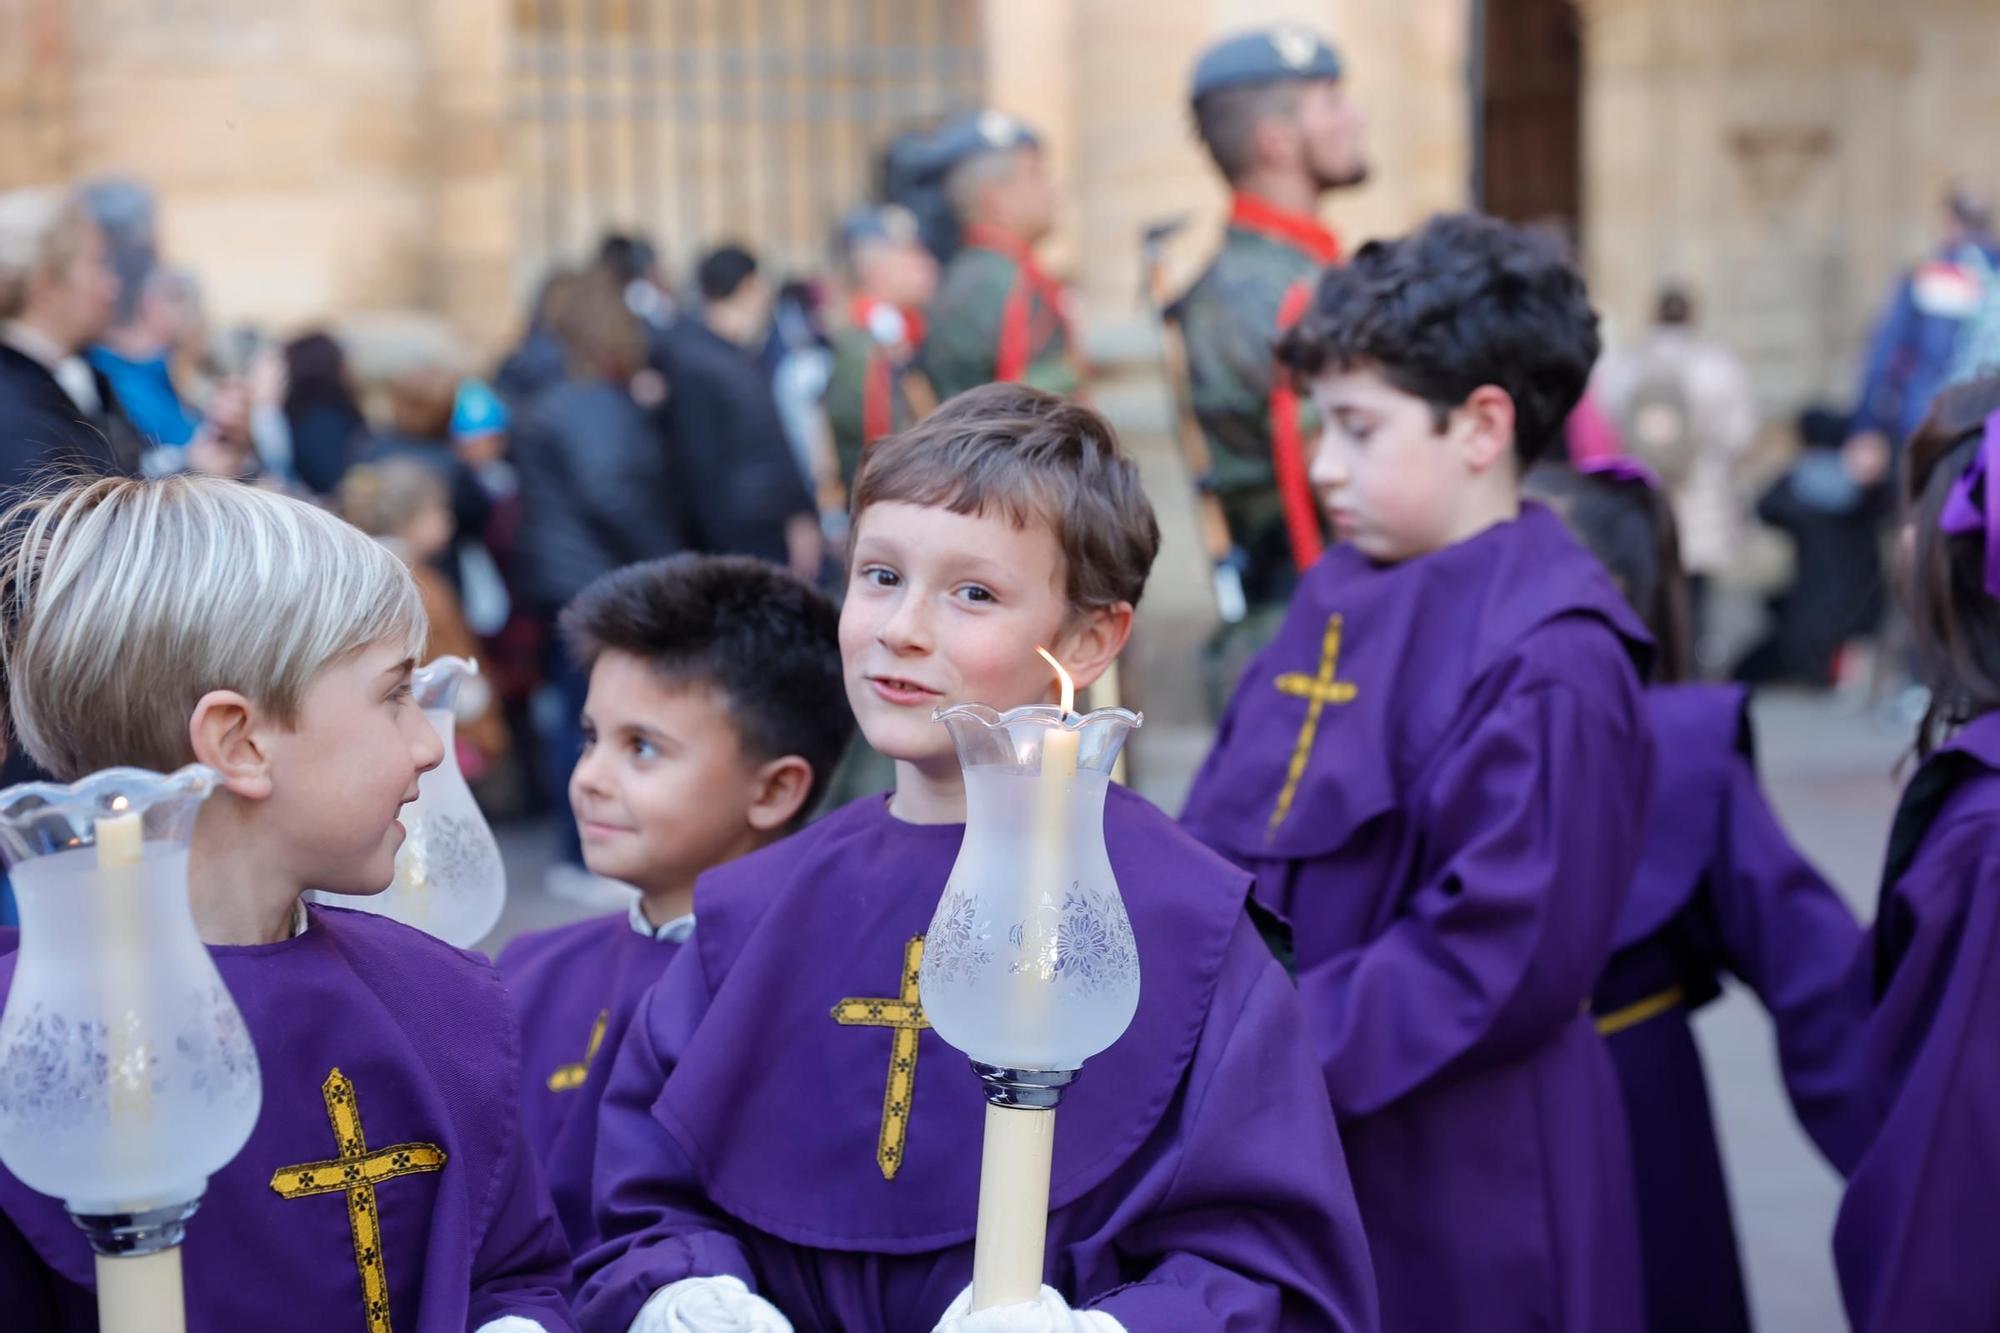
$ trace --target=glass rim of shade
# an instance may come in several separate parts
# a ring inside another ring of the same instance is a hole
[[[90,774],[74,783],[38,782],[21,784],[0,790],[0,824],[11,824],[25,818],[41,819],[56,815],[93,819],[144,813],[153,806],[194,796],[206,798],[222,783],[221,773],[205,765],[193,762],[167,774],[131,766],[112,767]]]
[[[935,709],[931,720],[940,724],[959,717],[970,718],[992,728],[1004,728],[1021,721],[1037,721],[1068,731],[1082,731],[1094,724],[1113,720],[1125,723],[1129,728],[1136,729],[1143,725],[1145,715],[1120,707],[1099,708],[1088,713],[1064,712],[1059,706],[1047,704],[1022,705],[1002,712],[982,703],[960,703]]]

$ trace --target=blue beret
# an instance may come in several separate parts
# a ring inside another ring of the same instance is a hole
[[[1312,30],[1296,25],[1282,25],[1222,39],[1206,48],[1196,63],[1191,82],[1191,100],[1227,88],[1283,80],[1339,79],[1342,73],[1340,58],[1332,45]]]
[[[916,217],[908,208],[895,204],[861,206],[848,212],[840,223],[839,242],[842,252],[849,252],[865,242],[882,241],[900,244],[921,244],[920,228]]]
[[[1039,135],[1024,123],[1002,112],[988,109],[957,116],[946,122],[932,138],[927,155],[937,171],[948,171],[964,162],[983,154],[1041,147]]]

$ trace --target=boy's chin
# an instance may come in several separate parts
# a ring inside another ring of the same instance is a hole
[[[955,755],[955,749],[943,724],[903,717],[888,719],[871,719],[860,726],[862,737],[873,749],[888,759],[922,765]]]

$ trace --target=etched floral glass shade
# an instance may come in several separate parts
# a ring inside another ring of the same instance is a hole
[[[400,816],[407,834],[396,861],[394,883],[376,895],[315,895],[320,901],[387,915],[461,948],[471,947],[491,932],[501,916],[506,897],[505,872],[498,844],[458,765],[455,744],[456,706],[461,686],[478,675],[477,663],[458,657],[442,657],[416,671],[413,682],[416,700],[444,743],[444,761],[421,779],[419,796]]]
[[[212,769],[192,765],[168,776],[135,769],[108,769],[72,785],[32,784],[0,791],[0,844],[19,904],[22,938],[0,1026],[0,1161],[29,1187],[63,1200],[73,1213],[133,1213],[197,1200],[211,1175],[237,1155],[255,1125],[262,1102],[258,1060],[241,1017],[194,925],[188,897],[189,843],[200,806],[218,781]]]
[[[1022,1071],[1073,1071],[1122,1036],[1137,1007],[1141,974],[1133,933],[1105,847],[1104,813],[1112,766],[1139,716],[1123,709],[1103,709],[1081,717],[1044,704],[998,712],[980,705],[958,705],[937,714],[954,739],[966,782],[966,834],[927,936],[919,974],[924,1012],[939,1036],[979,1064]]]

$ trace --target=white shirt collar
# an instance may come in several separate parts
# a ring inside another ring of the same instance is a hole
[[[640,899],[635,897],[628,909],[628,921],[633,931],[641,936],[658,942],[683,943],[690,937],[695,925],[695,916],[691,913],[680,916],[656,927],[647,918],[642,909]]]
[[[305,900],[301,898],[295,901],[293,924],[290,937],[295,938],[307,932],[309,921]]]
[[[102,404],[94,373],[84,358],[66,351],[38,330],[20,321],[0,322],[0,340],[42,366],[55,380],[80,411],[92,415],[101,409]]]

